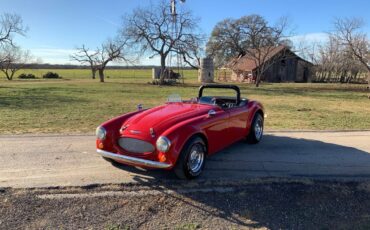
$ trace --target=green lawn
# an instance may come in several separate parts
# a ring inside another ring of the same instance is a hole
[[[64,79],[52,80],[37,79],[33,80],[18,80],[8,81],[0,74],[0,134],[39,133],[93,133],[97,125],[110,118],[129,111],[136,110],[136,105],[140,103],[147,107],[151,107],[165,102],[168,95],[175,93],[179,94],[184,98],[196,97],[199,84],[196,80],[196,71],[185,70],[185,85],[159,87],[149,84],[151,74],[150,70],[110,70],[106,71],[107,78],[105,84],[89,78],[90,74],[89,70],[52,70],[62,75]],[[266,130],[333,130],[370,129],[370,101],[363,85],[317,84],[302,84],[288,83],[286,84],[262,84],[259,88],[246,84],[239,84],[244,97],[260,100],[264,104],[268,116],[266,120]],[[26,73],[32,73],[39,77],[50,70],[25,70]]]

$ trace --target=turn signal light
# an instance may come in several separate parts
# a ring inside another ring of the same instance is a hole
[[[166,157],[164,153],[159,153],[158,158],[160,162],[165,162],[166,161]]]
[[[104,147],[103,143],[102,142],[98,144],[98,148],[101,149],[105,148]]]

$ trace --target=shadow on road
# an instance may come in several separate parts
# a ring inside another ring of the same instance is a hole
[[[243,179],[254,178],[260,179],[266,177],[319,177],[370,177],[370,153],[354,148],[312,140],[266,135],[261,143],[257,145],[249,145],[239,142],[215,155],[208,158],[206,168],[202,177],[193,181],[178,181],[172,172],[156,170],[144,170],[115,164],[121,169],[129,171],[135,174],[133,179],[141,185],[147,186],[154,190],[163,191],[163,188],[169,189],[180,188],[205,188],[221,186],[233,188],[233,192],[221,194],[214,192],[206,193],[192,192],[173,197],[213,217],[228,220],[240,226],[251,227],[259,227],[291,229],[298,228],[310,229],[318,226],[330,228],[338,226],[335,220],[339,218],[346,219],[350,209],[353,216],[348,219],[347,223],[342,221],[341,227],[350,227],[354,223],[370,213],[364,209],[363,200],[370,195],[363,193],[353,194],[340,186],[336,187],[336,182],[331,182],[332,186],[328,186],[325,182],[305,183],[274,182],[264,183],[242,183]]]

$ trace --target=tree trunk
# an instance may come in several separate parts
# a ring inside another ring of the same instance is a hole
[[[342,72],[340,74],[340,83],[345,83],[346,81],[345,82],[346,75],[346,71]]]
[[[10,75],[8,71],[10,70],[3,71],[5,70],[2,70],[2,71],[5,75],[8,80],[11,81],[13,79],[13,75]]]
[[[358,56],[351,45],[351,47],[353,52],[359,61],[364,65],[368,72],[367,78],[368,84],[367,88],[368,90],[369,92],[370,90],[370,65],[368,65],[368,60],[366,58],[362,58],[359,54]],[[370,98],[370,93],[368,96],[369,100]]]
[[[15,76],[15,74],[17,70],[11,70],[10,78],[12,81],[14,74]]]
[[[163,54],[161,54],[161,71],[160,80],[159,84],[162,85],[164,84],[165,73],[166,65],[165,67],[165,62],[166,56]]]
[[[367,67],[368,73],[367,73],[368,87],[369,92],[370,90],[370,68],[368,65]]]
[[[91,69],[92,73],[92,79],[95,79],[96,77],[96,72],[97,70],[93,68]]]
[[[262,75],[260,70],[257,70],[256,73],[256,77],[255,86],[258,87],[259,87],[261,80],[261,75]]]
[[[8,80],[12,80],[12,76],[11,75],[10,76],[8,72],[4,72],[6,76],[6,77]]]
[[[104,82],[104,68],[99,68],[98,70],[99,74],[100,82]]]
[[[13,77],[9,76],[8,69],[3,68],[1,69],[0,70],[0,71],[4,73],[4,74],[8,80],[12,80],[12,78]]]

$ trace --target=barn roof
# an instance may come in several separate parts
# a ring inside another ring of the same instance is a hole
[[[281,52],[286,51],[288,51],[294,55],[294,56],[299,58],[303,60],[303,59],[298,56],[291,51],[290,50],[290,49],[282,45],[278,45],[280,46],[272,47],[273,46],[268,47],[264,47],[260,49],[260,54],[261,60],[259,60],[258,55],[258,51],[255,49],[250,49],[248,53],[246,55],[237,57],[238,58],[234,58],[226,64],[226,67],[230,68],[234,70],[249,71],[254,71],[258,66],[274,57]],[[262,61],[261,64],[257,62]]]

